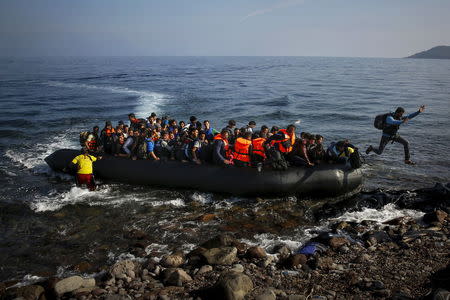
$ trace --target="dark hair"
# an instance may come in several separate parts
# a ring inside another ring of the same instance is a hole
[[[99,126],[94,126],[93,129],[99,129]]]
[[[253,139],[255,139],[260,138],[260,134],[258,133],[253,133],[252,138]]]
[[[405,111],[405,109],[401,107],[397,107],[397,109],[395,111],[396,115],[398,113],[404,113]]]
[[[207,121],[209,123],[211,122],[208,120],[205,120],[203,121],[204,125]]]
[[[229,126],[236,126],[236,121],[234,120],[229,120],[228,123]]]
[[[128,117],[135,117],[135,114],[134,113],[130,113],[129,115],[128,113]]]
[[[221,134],[228,133],[229,133],[228,129],[224,128],[221,130]]]
[[[264,129],[269,129],[268,126],[264,125],[262,126],[261,127],[261,131],[266,130]]]
[[[151,115],[151,117],[156,117],[156,113],[152,112]]]
[[[190,122],[194,122],[198,120],[197,119],[195,116],[191,116],[190,118]]]
[[[250,121],[248,125],[255,125],[256,127],[256,122],[254,121]]]
[[[292,124],[291,124],[287,126],[287,130],[289,130],[291,128],[296,129],[296,126]]]
[[[272,126],[271,130],[269,131],[274,132],[278,132],[279,131],[279,127],[276,126]]]
[[[316,140],[318,140],[322,138],[323,140],[323,136],[322,136],[318,134],[316,134],[315,137]]]

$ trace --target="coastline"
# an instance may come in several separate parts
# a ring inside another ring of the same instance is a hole
[[[132,229],[127,236],[131,251],[136,259],[120,260],[96,270],[87,262],[75,266],[77,275],[59,279],[54,275],[39,279],[31,285],[14,286],[18,281],[0,282],[0,299],[11,299],[21,297],[28,299],[207,299],[340,299],[376,298],[387,299],[415,299],[448,293],[441,289],[449,286],[450,241],[449,195],[447,190],[438,185],[434,188],[414,191],[417,195],[414,200],[408,199],[407,193],[398,193],[392,197],[400,207],[413,207],[426,213],[422,218],[401,217],[378,223],[365,220],[354,222],[338,221],[309,241],[318,244],[305,250],[309,254],[301,254],[281,244],[269,249],[243,242],[230,233],[222,234],[200,244],[190,252],[176,250],[161,257],[154,253],[148,253],[144,250],[150,242],[147,232]],[[373,193],[364,200],[381,198],[381,194]],[[95,273],[83,279],[80,275]],[[204,215],[204,220],[215,217]]]

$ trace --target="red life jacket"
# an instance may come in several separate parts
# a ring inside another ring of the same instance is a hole
[[[253,148],[252,154],[258,155],[264,158],[264,159],[266,158],[265,149],[263,145],[266,140],[265,138],[257,138],[252,140],[252,144]]]
[[[283,153],[288,153],[292,151],[294,143],[295,143],[295,134],[292,134],[292,136],[288,134],[286,129],[282,129],[277,133],[282,133],[284,136],[285,137],[281,140],[274,140],[273,143],[275,146],[277,143],[279,151]]]
[[[240,161],[249,163],[250,161],[250,147],[252,143],[250,140],[245,139],[241,137],[240,137],[236,139],[234,146],[234,152],[233,156],[235,160],[239,160]]]

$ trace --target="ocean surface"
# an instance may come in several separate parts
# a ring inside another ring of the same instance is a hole
[[[412,189],[432,186],[436,182],[450,182],[450,60],[300,57],[105,57],[73,58],[0,58],[0,280],[29,278],[57,272],[61,274],[73,272],[73,265],[85,261],[99,267],[121,257],[131,257],[127,232],[134,229],[146,231],[151,236],[151,244],[145,249],[147,253],[157,256],[173,249],[189,250],[197,243],[221,231],[230,231],[247,240],[268,247],[283,241],[295,249],[316,231],[333,220],[312,221],[308,216],[308,205],[294,197],[259,200],[181,190],[163,189],[106,183],[93,193],[77,188],[70,176],[54,172],[43,162],[45,157],[60,148],[78,148],[78,133],[97,125],[102,128],[106,120],[126,122],[128,113],[134,112],[139,117],[147,117],[152,112],[185,121],[193,114],[201,120],[208,119],[218,131],[233,117],[240,127],[253,119],[260,126],[296,124],[300,131],[323,135],[326,143],[346,138],[363,150],[370,144],[378,145],[381,133],[372,126],[376,114],[392,111],[399,105],[414,113],[422,103],[428,106],[425,112],[401,127],[400,134],[410,141],[412,156],[417,165],[407,167],[403,162],[403,150],[400,144],[389,144],[382,156],[368,155],[364,168],[365,190],[384,189]],[[421,216],[418,212],[400,210],[390,205],[382,209],[350,212],[336,217],[353,220],[371,219],[381,221],[401,215]],[[200,222],[199,217],[207,213],[217,214],[212,222]]]

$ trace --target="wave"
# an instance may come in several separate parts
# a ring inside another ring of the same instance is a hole
[[[72,83],[68,83],[56,81],[50,81],[43,83],[49,86],[76,89],[94,90],[98,90],[118,94],[129,95],[137,97],[138,102],[136,107],[135,112],[137,116],[148,116],[152,112],[161,112],[161,106],[165,104],[170,98],[169,96],[161,93],[152,92],[140,90],[136,90],[125,87],[95,85],[91,84]]]

